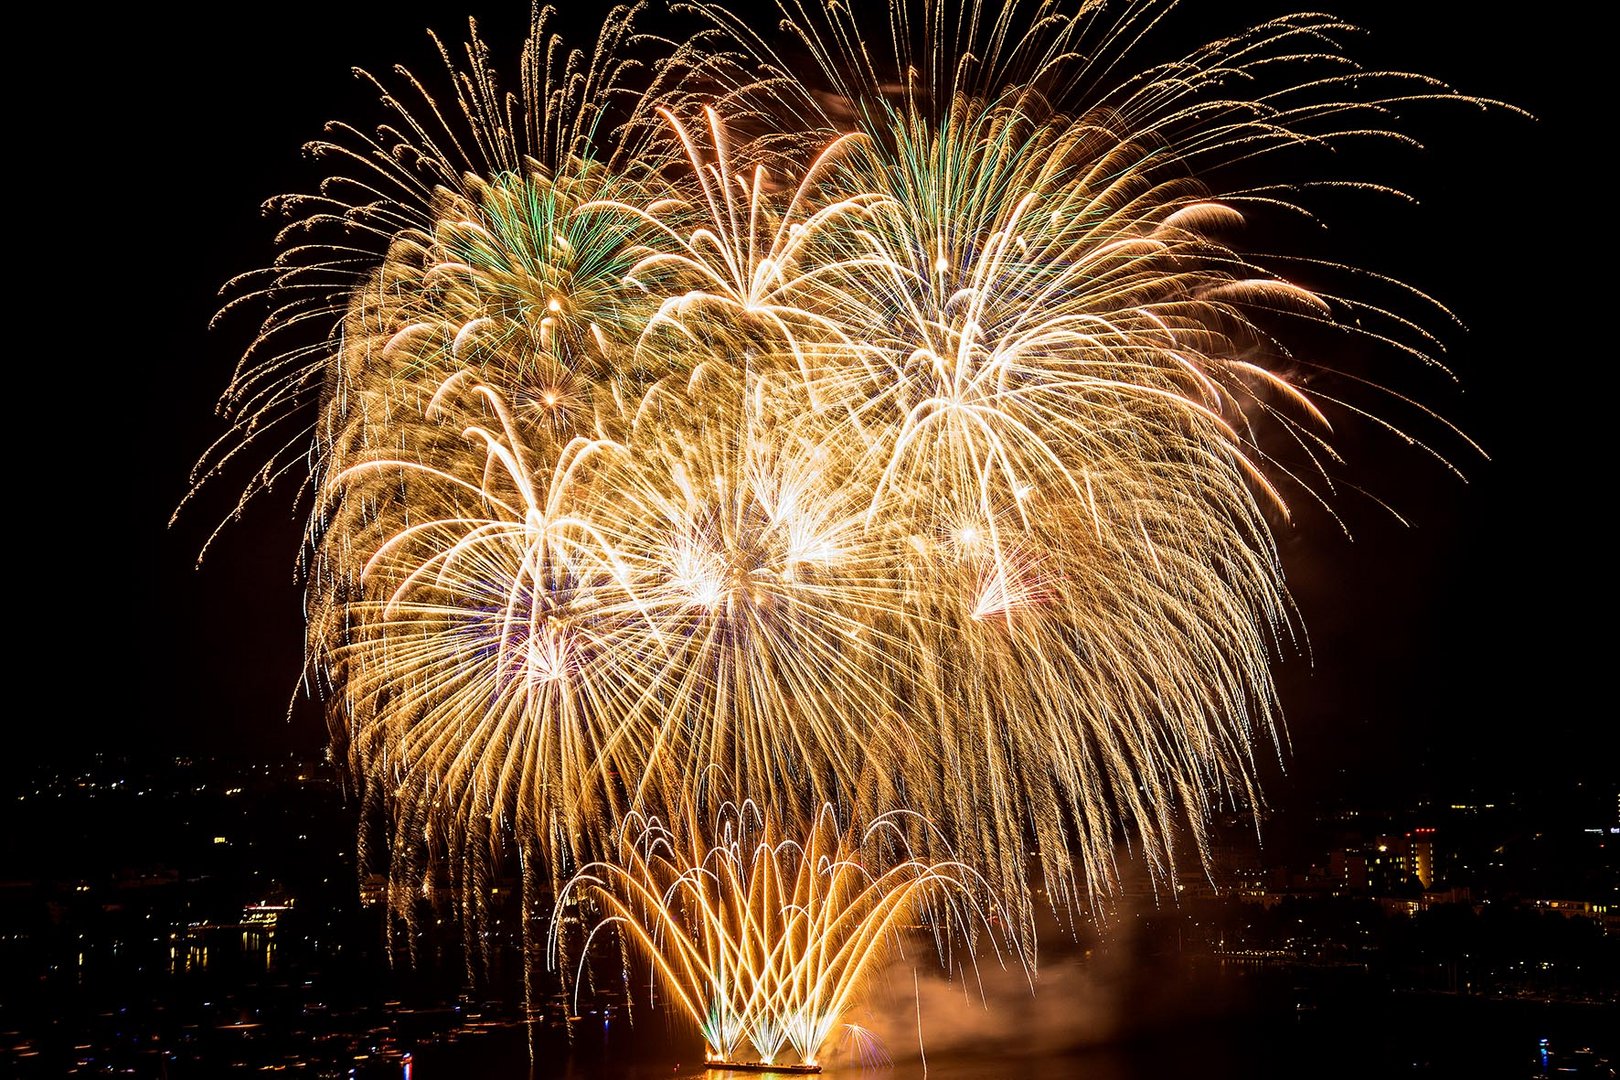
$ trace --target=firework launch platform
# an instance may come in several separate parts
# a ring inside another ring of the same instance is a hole
[[[770,1073],[807,1074],[818,1074],[822,1072],[822,1066],[818,1064],[771,1064],[759,1061],[710,1061],[705,1062],[706,1069],[714,1071],[731,1070]]]

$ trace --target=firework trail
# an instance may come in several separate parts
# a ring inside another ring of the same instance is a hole
[[[831,807],[823,807],[801,838],[780,838],[753,803],[723,804],[709,827],[689,811],[677,831],[636,813],[626,817],[612,859],[588,864],[565,884],[552,925],[551,951],[556,963],[568,905],[582,899],[603,913],[600,923],[580,927],[588,941],[608,926],[648,961],[652,975],[703,1034],[710,1061],[736,1061],[748,1047],[766,1064],[781,1062],[787,1049],[803,1064],[814,1065],[864,986],[904,942],[905,930],[927,926],[948,966],[955,943],[971,969],[975,940],[997,941],[996,925],[1006,926],[999,902],[980,876],[958,861],[921,858],[912,849],[912,838],[928,829],[913,816],[891,811],[860,830],[845,830]],[[874,1054],[869,1033],[850,1024],[850,1034],[866,1054]]]
[[[255,448],[266,463],[244,496],[311,461],[308,663],[338,746],[383,829],[361,852],[388,870],[396,910],[409,921],[435,882],[450,881],[472,942],[492,875],[519,865],[527,913],[571,880],[610,906],[666,868],[642,824],[688,816],[696,771],[711,767],[760,801],[771,837],[820,836],[823,806],[869,822],[900,806],[929,820],[962,864],[979,868],[1027,937],[1032,867],[1061,908],[1114,886],[1116,849],[1129,843],[1163,876],[1185,852],[1203,856],[1205,823],[1218,802],[1255,805],[1254,749],[1276,741],[1279,719],[1269,663],[1296,631],[1271,532],[1292,499],[1331,492],[1330,416],[1369,416],[1284,340],[1325,327],[1430,363],[1439,345],[1418,323],[1306,282],[1376,280],[1328,262],[1255,257],[1236,246],[1248,215],[1300,212],[1330,150],[1395,139],[1395,109],[1411,102],[1485,104],[1418,76],[1360,70],[1341,51],[1349,27],[1321,14],[1282,17],[1145,69],[1133,61],[1171,5],[1150,0],[1078,11],[895,3],[887,36],[866,34],[847,14],[783,5],[794,59],[718,6],[692,8],[703,27],[681,44],[638,37],[632,8],[615,11],[590,55],[562,47],[537,13],[515,95],[504,92],[476,32],[460,60],[441,45],[451,93],[434,96],[408,72],[378,86],[392,119],[373,135],[339,124],[314,148],[334,165],[319,195],[283,200],[291,219],[274,265],[237,283],[235,304],[267,300],[271,312],[222,404],[236,427],[199,466],[199,482]]]

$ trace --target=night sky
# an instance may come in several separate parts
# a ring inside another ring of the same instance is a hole
[[[1612,351],[1595,294],[1573,265],[1609,232],[1580,108],[1569,26],[1479,22],[1476,5],[1358,0],[1326,7],[1370,29],[1356,56],[1440,76],[1465,91],[1515,102],[1539,119],[1445,107],[1417,124],[1430,148],[1371,159],[1422,201],[1414,207],[1387,200],[1357,204],[1332,221],[1321,250],[1405,279],[1451,307],[1469,329],[1441,328],[1459,385],[1415,374],[1407,387],[1482,444],[1490,461],[1446,443],[1466,483],[1420,452],[1358,430],[1342,433],[1351,479],[1401,511],[1411,528],[1349,489],[1337,500],[1354,540],[1306,506],[1279,538],[1312,651],[1278,666],[1288,724],[1287,771],[1267,779],[1267,795],[1284,807],[1328,788],[1389,798],[1578,769],[1601,777],[1594,739],[1613,717],[1581,702],[1601,698],[1598,627],[1606,625],[1608,539],[1595,520],[1604,499],[1596,465]],[[257,210],[269,195],[312,188],[320,172],[298,149],[332,117],[368,122],[379,114],[349,66],[431,68],[427,25],[458,42],[465,26],[462,7],[293,1],[195,27],[157,8],[127,10],[66,67],[64,79],[95,85],[98,101],[50,129],[40,195],[13,206],[26,228],[50,230],[46,314],[53,346],[26,361],[43,372],[51,435],[21,450],[41,482],[27,544],[45,557],[17,563],[46,647],[13,663],[24,682],[49,669],[53,691],[24,725],[44,759],[74,760],[97,750],[187,752],[312,750],[324,739],[319,710],[296,691],[301,643],[294,480],[225,529],[200,570],[193,568],[201,542],[233,501],[246,472],[210,490],[170,528],[193,459],[224,429],[211,407],[255,326],[248,317],[207,329],[222,281],[269,260],[274,223]],[[1177,15],[1179,32],[1231,30],[1283,6],[1198,0]],[[527,5],[473,2],[498,57],[515,58]]]

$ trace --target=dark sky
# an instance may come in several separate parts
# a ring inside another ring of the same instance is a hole
[[[48,233],[50,349],[25,361],[42,371],[56,431],[29,456],[47,462],[35,511],[66,524],[29,530],[46,558],[17,563],[47,646],[18,663],[25,685],[36,670],[52,670],[50,703],[27,722],[44,756],[75,758],[96,749],[273,750],[319,746],[322,723],[308,701],[293,708],[301,639],[292,484],[228,527],[200,570],[192,569],[202,539],[235,494],[227,484],[169,529],[192,459],[222,428],[210,408],[253,329],[246,319],[206,329],[221,282],[270,258],[272,225],[256,209],[269,195],[311,187],[319,172],[298,150],[330,118],[368,120],[378,114],[348,67],[431,66],[426,25],[459,40],[465,11],[457,7],[292,0],[197,25],[149,7],[102,26],[62,76],[94,85],[96,101],[83,110],[47,103],[45,140],[58,194],[12,207]],[[1588,330],[1604,317],[1574,264],[1608,232],[1590,137],[1577,102],[1576,27],[1480,21],[1476,5],[1357,0],[1325,6],[1370,30],[1357,55],[1440,76],[1468,91],[1513,101],[1540,119],[1448,111],[1422,128],[1431,146],[1389,163],[1422,205],[1376,204],[1336,221],[1328,246],[1414,283],[1453,308],[1469,329],[1446,332],[1447,358],[1462,388],[1421,378],[1412,385],[1489,450],[1490,461],[1458,454],[1466,484],[1417,453],[1350,432],[1353,478],[1400,509],[1410,529],[1352,494],[1342,503],[1354,541],[1309,512],[1279,537],[1313,652],[1278,667],[1292,739],[1287,772],[1267,785],[1281,804],[1337,783],[1349,791],[1407,791],[1572,765],[1594,771],[1601,691],[1598,636],[1609,591],[1596,465],[1613,345]],[[1284,6],[1195,0],[1178,15],[1182,31],[1231,29]],[[515,56],[527,5],[471,0],[500,56]]]

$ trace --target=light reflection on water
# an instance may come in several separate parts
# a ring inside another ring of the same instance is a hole
[[[1014,1024],[1001,1041],[979,1048],[940,1029],[952,1018],[935,1016],[940,1038],[921,1056],[892,1030],[885,1034],[893,1066],[863,1069],[855,1060],[831,1060],[821,1076],[833,1080],[1222,1080],[1379,1080],[1390,1076],[1445,1080],[1526,1080],[1539,1075],[1542,1038],[1563,1054],[1592,1043],[1612,1058],[1620,1025],[1620,1005],[1580,1005],[1436,995],[1395,995],[1355,972],[1298,970],[1257,973],[1209,972],[1191,982],[1189,999],[1155,1002],[1143,996],[1120,1001],[1111,1026],[1098,1024],[1093,1001],[1049,994],[1042,1009],[1024,1011],[1025,1030]],[[470,1077],[491,1080],[781,1080],[804,1074],[704,1069],[697,1039],[671,1029],[662,1015],[641,1012],[634,1027],[621,1019],[569,1043],[554,1033],[541,1033],[532,1063],[521,1032],[515,1029],[453,1046],[427,1047],[418,1053],[411,1080]]]

